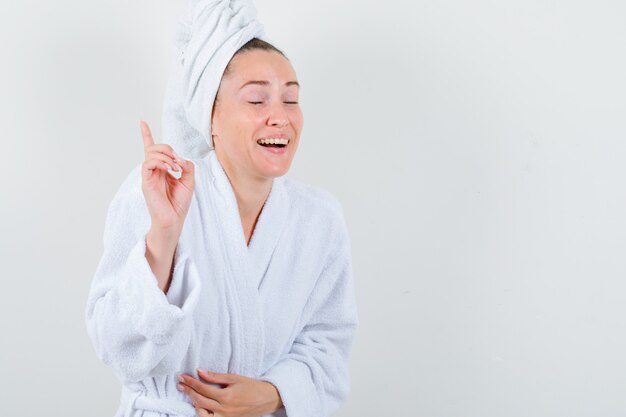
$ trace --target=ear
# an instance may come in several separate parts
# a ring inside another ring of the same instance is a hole
[[[219,99],[218,100],[219,89],[213,100],[211,112],[211,122],[212,130],[214,125],[215,121],[215,118],[217,103]],[[216,133],[212,131],[213,135],[214,134]]]
[[[214,147],[218,136],[218,132],[219,128],[218,126],[215,126],[215,120],[212,116],[211,125],[211,129],[210,127],[211,133],[210,131],[211,140]]]

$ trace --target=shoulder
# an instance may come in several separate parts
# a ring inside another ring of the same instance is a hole
[[[149,212],[142,189],[142,183],[141,174],[142,162],[131,169],[122,182],[108,206],[105,223],[105,241],[109,238],[115,239],[117,235],[135,234],[139,236],[149,228],[150,224],[150,217]]]
[[[134,166],[122,182],[109,205],[109,210],[123,210],[132,208],[134,206],[145,204],[145,202],[141,188],[141,164]]]
[[[316,228],[316,232],[323,231],[332,235],[327,237],[333,240],[338,239],[347,238],[347,230],[343,207],[337,197],[329,191],[321,187],[285,177],[284,177],[284,186],[290,199],[292,215],[296,217],[300,223]]]
[[[313,212],[317,214],[328,216],[343,216],[343,208],[336,196],[326,189],[310,184],[304,183],[300,181],[285,177],[284,180],[284,185],[291,200],[298,208]]]

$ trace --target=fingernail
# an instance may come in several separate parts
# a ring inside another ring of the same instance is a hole
[[[172,153],[175,159],[179,159],[178,155],[173,151],[172,152]]]
[[[184,382],[184,377],[183,376],[179,376],[178,379],[180,382]]]
[[[184,390],[184,386],[181,384],[177,384],[177,388],[182,391]]]

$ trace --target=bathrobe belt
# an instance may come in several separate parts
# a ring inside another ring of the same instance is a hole
[[[134,410],[143,410],[158,413],[169,414],[173,417],[196,417],[197,415],[194,406],[187,402],[180,400],[163,398],[151,397],[146,396],[144,391],[137,391],[131,393],[127,398],[128,404],[126,410],[125,416],[132,416]]]

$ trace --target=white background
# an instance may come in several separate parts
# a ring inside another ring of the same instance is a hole
[[[626,5],[623,1],[507,0],[370,1],[362,0],[256,0],[259,16],[268,34],[291,60],[299,77],[305,123],[298,152],[288,176],[329,189],[343,204],[353,242],[354,267],[360,325],[351,360],[352,391],[337,416],[524,417],[626,416],[626,80]],[[184,0],[3,1],[0,10],[2,165],[0,254],[2,271],[0,416],[112,417],[118,405],[120,385],[110,370],[98,360],[86,333],[84,311],[88,288],[101,254],[105,209],[122,181],[144,156],[138,122],[145,118],[160,142],[160,112],[173,49],[175,23]]]

